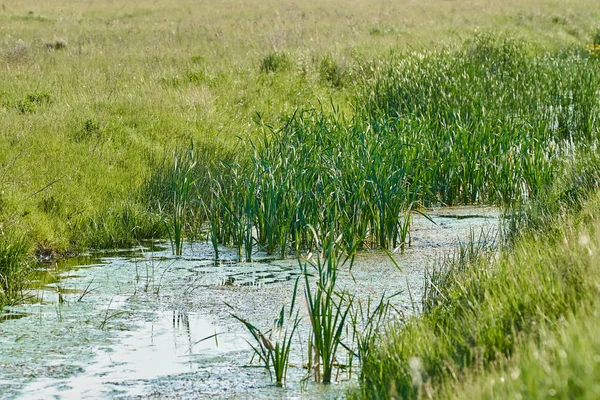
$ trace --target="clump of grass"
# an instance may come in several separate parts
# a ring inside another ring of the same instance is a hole
[[[25,62],[29,60],[31,55],[30,52],[30,46],[26,42],[21,39],[8,43],[4,43],[2,57],[9,63],[16,63]]]
[[[44,49],[56,51],[66,49],[66,48],[68,44],[68,40],[58,38],[51,41],[45,42],[44,45]]]
[[[343,87],[346,81],[347,74],[344,68],[330,55],[328,55],[320,60],[318,68],[319,75],[321,80],[332,87],[337,88]]]
[[[389,323],[388,318],[392,309],[389,299],[386,298],[384,293],[377,303],[370,297],[365,301],[356,300],[352,305],[351,310],[349,315],[353,333],[352,335],[353,349],[349,349],[352,356],[348,364],[352,366],[352,358],[356,357],[358,362],[362,365],[362,361],[368,358],[370,352],[378,343],[379,338],[386,323]]]
[[[87,118],[83,123],[80,129],[74,134],[74,138],[75,142],[81,142],[87,140],[93,139],[97,140],[101,139],[104,133],[104,124],[92,118]]]
[[[582,207],[600,187],[600,160],[595,151],[582,149],[564,160],[562,168],[563,172],[557,176],[553,183],[541,189],[536,197],[526,202],[518,203],[504,211],[503,224],[503,241],[508,244],[523,236],[532,236],[541,232],[544,235],[559,235],[562,229],[559,224],[553,222],[558,218],[564,218],[580,211]]]
[[[194,157],[195,155],[192,143],[186,158],[175,157],[173,179],[171,183],[172,196],[171,211],[169,215],[163,217],[163,221],[170,240],[173,254],[178,256],[182,256],[183,242],[183,237],[187,222],[187,214],[189,213],[188,204],[190,200],[190,195],[191,189],[195,184],[198,179],[193,177],[193,173],[196,163]]]
[[[24,98],[15,102],[14,105],[17,111],[23,114],[31,113],[35,113],[38,109],[51,103],[51,95],[46,92],[36,92],[27,94]]]
[[[239,165],[236,160],[240,158],[235,148],[216,143],[204,143],[191,147],[179,149],[173,152],[173,156],[166,156],[161,159],[151,161],[150,173],[140,189],[140,199],[149,211],[161,216],[166,219],[179,212],[180,229],[187,229],[187,234],[193,237],[203,227],[205,222],[209,222],[209,231],[207,235],[214,245],[216,259],[218,256],[218,243],[228,243],[229,231],[223,232],[224,226],[230,227],[227,218],[222,221],[220,217],[230,215],[218,199],[222,190],[228,190],[227,194],[223,194],[225,201],[230,201],[229,196],[231,189],[231,179],[232,165]],[[173,185],[178,182],[185,183],[187,193],[185,203],[185,210],[176,207],[177,203],[174,198],[176,192]],[[179,167],[175,168],[177,162]]]
[[[153,213],[149,212],[141,205],[132,200],[115,201],[106,207],[95,212],[79,221],[74,230],[72,241],[76,248],[93,248],[97,249],[110,248],[125,248],[138,244],[139,240],[164,237],[165,229],[161,219]]]
[[[305,280],[305,295],[312,332],[309,344],[309,367],[313,370],[316,381],[328,384],[332,382],[332,374],[337,361],[336,355],[343,338],[349,313],[354,300],[353,296],[346,292],[339,292],[336,287],[338,268],[342,265],[343,254],[335,241],[330,240],[324,247],[324,258],[318,257],[315,262],[307,261],[302,267]],[[309,264],[317,275],[316,285],[313,289],[309,278],[312,274],[309,269]]]
[[[292,64],[290,58],[290,56],[286,53],[278,51],[273,51],[265,56],[262,60],[260,66],[260,71],[264,73],[272,73],[284,71],[290,68]]]
[[[400,157],[418,164],[410,178],[415,183],[428,188],[426,202],[437,200],[444,204],[492,203],[511,204],[534,195],[537,190],[552,182],[564,153],[573,145],[582,146],[597,137],[598,94],[595,90],[600,79],[596,63],[577,51],[534,55],[521,42],[482,35],[467,43],[461,49],[406,54],[383,66],[369,84],[360,85],[364,107],[360,112],[370,116],[370,125],[387,124],[386,130],[395,135],[397,141],[406,143]],[[570,70],[569,79],[564,80],[561,71]]]
[[[18,233],[12,230],[2,230],[0,233],[0,306],[17,302],[23,297],[23,291],[26,285],[30,270],[27,260],[29,249],[29,244],[25,236]]]
[[[266,369],[275,373],[275,378],[277,386],[283,386],[286,380],[292,341],[294,335],[301,321],[298,310],[296,310],[295,305],[298,283],[297,279],[292,296],[290,308],[287,314],[283,305],[278,316],[275,320],[272,328],[264,332],[243,318],[232,314],[234,318],[243,323],[254,339],[253,343],[248,342],[254,351],[254,356],[257,356]]]
[[[249,258],[252,248],[264,249],[270,253],[277,251],[283,256],[291,250],[312,249],[317,246],[313,232],[305,227],[310,225],[320,237],[331,231],[342,232],[341,246],[351,252],[368,243],[376,243],[383,247],[393,249],[406,241],[412,209],[418,210],[418,188],[413,188],[406,176],[413,166],[404,162],[396,153],[401,144],[381,139],[383,134],[371,132],[369,127],[363,125],[351,126],[344,116],[334,111],[331,116],[314,109],[293,115],[282,129],[276,129],[262,123],[265,135],[256,143],[250,142],[251,153],[250,160],[244,163],[222,163],[222,167],[211,183],[213,195],[207,210],[216,242],[235,246]]]

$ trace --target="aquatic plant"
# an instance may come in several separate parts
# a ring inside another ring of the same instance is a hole
[[[349,316],[353,333],[352,336],[353,348],[346,346],[352,356],[357,358],[358,362],[360,363],[369,356],[370,351],[377,345],[377,341],[383,330],[384,323],[392,323],[388,319],[391,308],[390,300],[383,294],[377,303],[369,296],[366,301],[357,300],[353,303]],[[348,363],[352,367],[352,360]]]
[[[4,231],[0,230],[0,305],[8,304],[16,302],[23,297],[23,290],[25,287],[30,270],[26,260],[28,252],[29,245],[26,237],[12,230],[8,229]]]
[[[295,303],[299,279],[297,279],[293,291],[290,308],[288,314],[283,305],[278,316],[275,320],[272,328],[264,332],[245,319],[233,314],[230,315],[245,325],[254,340],[252,343],[248,342],[252,348],[254,353],[271,375],[271,369],[275,374],[275,378],[277,386],[283,386],[286,380],[287,372],[289,365],[289,361],[292,339],[301,321],[298,310],[296,310]]]
[[[181,256],[183,245],[183,238],[186,221],[190,191],[194,185],[198,178],[194,178],[193,171],[196,164],[194,157],[195,155],[192,143],[185,159],[175,156],[173,170],[174,168],[173,179],[171,184],[172,192],[172,202],[169,217],[163,217],[163,221],[169,237],[172,249],[174,255]]]
[[[206,208],[211,228],[211,241],[236,247],[248,260],[256,249],[285,256],[289,251],[312,250],[317,247],[309,225],[321,236],[330,231],[342,233],[340,244],[346,251],[375,245],[388,250],[403,249],[409,244],[412,215],[424,206],[486,203],[510,205],[534,196],[563,169],[565,156],[597,139],[598,94],[595,89],[600,83],[600,75],[592,60],[575,51],[562,54],[531,55],[521,43],[506,38],[496,39],[485,35],[477,37],[459,49],[404,54],[384,62],[359,85],[354,115],[349,119],[335,106],[295,111],[279,128],[266,123],[258,114],[256,120],[262,134],[243,142],[250,151],[247,159],[222,163],[212,176],[211,197]],[[560,71],[570,71],[566,81]]]
[[[342,265],[342,260],[345,256],[339,247],[337,241],[330,240],[324,246],[323,257],[317,256],[316,261],[308,260],[301,265],[305,281],[304,290],[312,331],[308,349],[309,353],[309,366],[313,371],[316,382],[331,383],[333,370],[337,362],[336,356],[338,348],[341,344],[346,326],[346,321],[354,300],[353,296],[346,292],[338,292],[336,286],[338,267]],[[313,289],[310,280],[313,269],[316,274],[317,280]]]

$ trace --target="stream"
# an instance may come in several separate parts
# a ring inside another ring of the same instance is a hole
[[[239,398],[270,399],[343,398],[345,388],[355,383],[356,369],[350,378],[346,372],[339,372],[336,385],[319,385],[306,378],[306,344],[309,333],[309,321],[304,317],[293,343],[286,387],[280,389],[271,380],[267,371],[255,362],[251,363],[252,351],[246,340],[252,339],[245,327],[232,317],[231,312],[262,328],[269,328],[283,304],[289,305],[296,280],[301,271],[298,258],[280,259],[258,253],[252,262],[239,262],[235,250],[220,248],[220,260],[215,263],[212,245],[203,242],[186,244],[183,257],[173,257],[167,243],[155,243],[121,251],[95,252],[41,268],[36,275],[27,304],[5,308],[0,315],[0,397],[17,399],[124,398]],[[377,300],[384,294],[391,296],[393,305],[400,314],[411,315],[419,310],[426,270],[439,264],[441,259],[452,252],[459,241],[466,242],[484,232],[492,239],[498,230],[498,210],[490,207],[459,207],[430,210],[428,217],[415,216],[411,247],[393,257],[400,269],[382,251],[368,250],[359,252],[351,269],[346,264],[339,272],[338,285],[364,300],[370,297]],[[301,283],[298,292],[300,315],[306,315]]]

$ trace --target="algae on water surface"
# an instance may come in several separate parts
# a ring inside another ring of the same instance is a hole
[[[343,385],[323,386],[309,383],[304,389],[300,382],[308,372],[304,369],[308,322],[305,318],[293,342],[287,388],[276,388],[266,371],[256,365],[249,369],[251,351],[245,340],[249,338],[242,325],[231,318],[229,305],[239,314],[261,326],[270,326],[282,304],[288,303],[299,268],[297,259],[276,260],[257,254],[253,263],[238,263],[236,250],[220,248],[221,260],[215,265],[212,246],[206,242],[185,246],[183,258],[173,257],[167,247],[150,252],[140,248],[125,252],[92,254],[87,265],[74,265],[45,272],[34,290],[38,302],[7,309],[0,327],[0,393],[6,398],[88,397],[131,398],[137,396],[169,396],[226,398],[234,396],[252,396],[258,398],[335,398],[341,396]],[[360,298],[373,297],[400,292],[392,301],[401,313],[412,313],[421,295],[425,269],[433,265],[460,240],[467,240],[470,231],[495,230],[497,226],[497,210],[489,208],[430,211],[433,223],[421,217],[415,219],[411,248],[404,254],[393,255],[403,270],[399,272],[384,253],[376,252],[359,252],[350,276],[346,267],[339,271],[339,284]],[[444,218],[445,214],[465,215],[476,214],[474,218]],[[348,380],[341,372],[339,381]]]

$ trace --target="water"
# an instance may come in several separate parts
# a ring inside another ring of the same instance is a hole
[[[183,258],[173,258],[166,246],[90,254],[40,271],[34,285],[31,304],[7,308],[0,316],[0,397],[36,399],[61,398],[156,398],[173,397],[196,398],[340,398],[346,385],[352,384],[344,374],[338,375],[339,385],[300,384],[308,372],[304,370],[308,321],[303,322],[294,341],[287,388],[278,388],[271,382],[267,371],[250,362],[252,352],[246,340],[250,338],[242,325],[231,317],[231,311],[266,330],[283,304],[289,304],[293,286],[300,271],[297,259],[278,260],[259,254],[253,263],[239,263],[233,249],[220,249],[221,260],[215,264],[211,246],[204,242],[186,246]],[[420,306],[410,300],[419,299],[422,292],[425,269],[437,263],[444,253],[452,250],[458,239],[467,240],[471,231],[494,231],[497,226],[497,211],[489,208],[461,208],[431,213],[435,224],[418,217],[412,235],[412,247],[403,254],[393,255],[401,271],[381,252],[360,252],[350,274],[346,267],[340,272],[339,285],[363,299],[396,293],[394,306],[403,313],[410,314]]]

